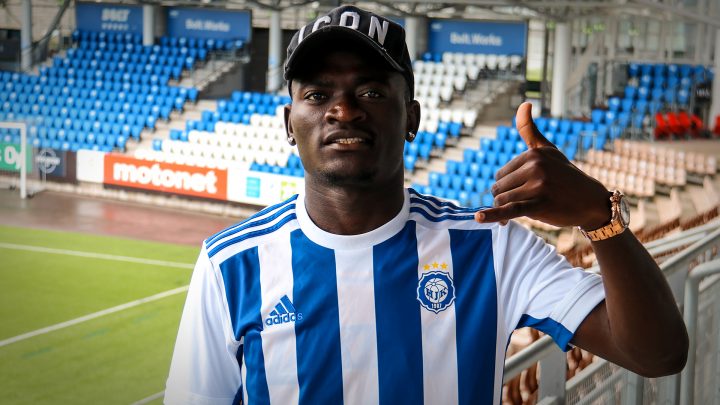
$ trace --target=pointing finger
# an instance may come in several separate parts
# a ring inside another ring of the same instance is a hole
[[[527,200],[525,201],[517,201],[506,204],[502,206],[484,209],[475,213],[474,218],[476,222],[483,223],[500,222],[505,223],[509,220],[519,217],[528,215],[533,210],[536,205],[536,200]]]
[[[556,147],[543,136],[534,124],[531,113],[532,108],[532,104],[528,102],[524,102],[518,107],[516,115],[516,126],[520,135],[530,150],[531,149],[550,146],[551,147]]]

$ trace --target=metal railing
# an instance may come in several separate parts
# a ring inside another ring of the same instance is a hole
[[[689,338],[689,351],[687,364],[681,375],[681,388],[680,405],[689,405],[694,403],[697,352],[699,299],[701,281],[714,275],[720,274],[720,260],[714,260],[699,265],[691,270],[685,283],[684,316]],[[712,284],[717,282],[719,279],[717,276],[712,278]],[[711,290],[706,286],[705,291]]]
[[[667,279],[677,302],[684,302],[684,317],[691,343],[687,365],[682,373],[682,382],[680,374],[654,379],[645,378],[599,358],[565,382],[567,358],[553,343],[549,336],[544,336],[505,361],[503,383],[507,382],[538,362],[541,370],[537,404],[684,404],[720,404],[720,334],[720,274],[720,260],[715,259],[720,251],[720,221],[709,223],[666,238],[644,245],[653,255],[685,249],[661,263],[660,267]],[[699,351],[707,351],[708,356],[703,355],[701,365],[697,360]],[[702,317],[706,322],[697,322]],[[700,397],[702,402],[694,401]]]

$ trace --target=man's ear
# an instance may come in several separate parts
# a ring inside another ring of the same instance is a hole
[[[417,134],[419,129],[420,122],[421,116],[421,108],[419,103],[417,100],[413,100],[408,103],[407,110],[406,130],[405,133],[410,132]]]
[[[288,142],[294,147],[294,132],[290,120],[290,116],[292,107],[291,103],[284,106],[284,121]]]

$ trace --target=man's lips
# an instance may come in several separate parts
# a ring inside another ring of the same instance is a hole
[[[363,131],[352,130],[354,131],[337,131],[332,133],[325,138],[324,143],[326,145],[331,145],[335,144],[344,145],[372,144],[373,138]]]
[[[366,143],[365,139],[359,138],[340,138],[336,140],[335,139],[334,143],[345,144],[353,144]]]

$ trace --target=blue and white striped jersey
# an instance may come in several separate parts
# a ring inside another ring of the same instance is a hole
[[[473,219],[473,211],[409,190],[401,212],[388,223],[366,234],[346,236],[330,234],[316,227],[307,214],[302,196],[289,199],[205,240],[193,275],[179,330],[165,395],[165,403],[326,404],[460,404],[499,403],[506,345],[514,328],[531,326],[550,334],[564,350],[581,321],[605,297],[601,277],[575,269],[549,245],[520,225],[477,224]]]

